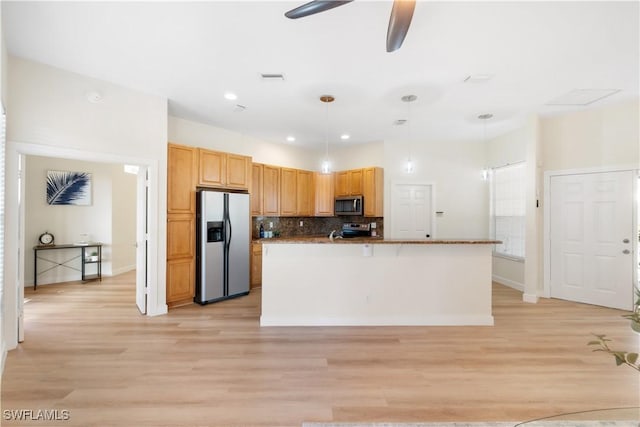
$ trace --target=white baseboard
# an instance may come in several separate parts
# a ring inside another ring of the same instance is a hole
[[[503,285],[507,286],[520,291],[524,293],[524,284],[496,275],[492,275],[492,280]]]
[[[523,296],[523,302],[531,303],[535,303],[534,304],[538,302],[538,296],[534,294],[530,294],[524,293]]]
[[[136,265],[134,263],[133,265],[125,266],[111,271],[111,275],[114,276],[128,272],[136,269]]]

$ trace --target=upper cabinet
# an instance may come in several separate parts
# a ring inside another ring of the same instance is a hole
[[[226,166],[226,188],[241,189],[246,190],[249,188],[251,173],[251,157],[228,153],[227,155]]]
[[[305,170],[252,163],[251,204],[252,216],[334,216],[335,196],[363,195],[364,201],[364,216],[371,217],[383,217],[383,168],[373,167],[337,172],[333,174],[324,174]]]
[[[289,168],[281,168],[280,201],[280,216],[297,216],[297,170]]]
[[[167,162],[168,167],[167,178],[167,213],[172,214],[195,214],[195,184],[197,169],[197,150],[193,147],[185,146],[174,144],[169,144]]]
[[[263,203],[263,208],[262,215],[269,216],[280,216],[280,168],[278,167],[267,165],[263,165],[263,185],[262,189]]]
[[[383,199],[384,182],[383,173],[383,169],[379,167],[372,167],[368,168],[362,169],[363,183],[362,185],[363,189],[364,216],[371,217],[383,217],[384,212]]]
[[[315,216],[334,216],[334,178],[333,174],[324,174],[315,172],[314,176],[315,186]]]
[[[302,170],[296,170],[297,180],[297,214],[300,216],[314,216],[314,176],[313,172]]]
[[[251,171],[251,157],[228,153],[220,152],[204,149],[198,149],[199,161],[198,186],[248,190],[250,181]]]
[[[253,216],[258,216],[262,215],[263,211],[263,167],[264,165],[256,163],[252,163],[251,184],[250,192],[251,214]]]
[[[355,195],[363,195],[363,169],[357,169],[353,170],[341,171],[335,173],[335,197]]]

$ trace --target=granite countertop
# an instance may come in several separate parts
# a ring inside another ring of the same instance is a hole
[[[428,239],[419,240],[385,239],[381,237],[366,237],[344,238],[336,238],[332,241],[326,236],[295,236],[291,237],[266,238],[253,240],[254,243],[285,244],[328,244],[332,243],[341,244],[499,244],[501,241],[489,239]]]

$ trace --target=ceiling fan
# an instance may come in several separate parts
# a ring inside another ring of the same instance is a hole
[[[386,47],[387,52],[392,52],[400,48],[408,31],[412,18],[415,6],[415,0],[394,0],[389,22],[387,34]],[[354,0],[314,0],[289,11],[285,13],[286,18],[295,19],[326,11],[345,4],[349,3]]]

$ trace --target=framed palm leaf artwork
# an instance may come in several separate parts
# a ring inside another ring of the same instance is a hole
[[[91,173],[83,172],[57,171],[47,171],[46,189],[47,197],[47,203],[50,205],[77,205],[82,206],[91,205]]]

